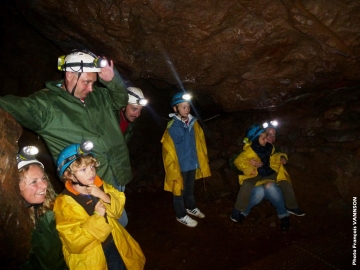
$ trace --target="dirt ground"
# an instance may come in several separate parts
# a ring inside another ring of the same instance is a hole
[[[264,201],[254,208],[243,224],[238,224],[231,221],[229,217],[238,191],[220,193],[215,196],[207,196],[207,192],[203,190],[201,182],[196,182],[196,197],[199,207],[207,216],[203,219],[197,219],[199,223],[197,227],[191,228],[185,226],[176,221],[172,203],[172,194],[161,190],[150,192],[139,193],[128,190],[127,195],[126,209],[128,213],[129,221],[127,228],[130,233],[139,243],[142,248],[147,260],[145,269],[157,270],[200,269],[348,269],[351,265],[351,240],[352,234],[351,223],[352,215],[330,212],[328,205],[321,200],[303,200],[301,209],[307,213],[304,217],[290,216],[291,228],[286,232],[281,231],[275,209],[268,201]]]

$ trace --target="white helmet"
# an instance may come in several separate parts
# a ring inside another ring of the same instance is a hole
[[[61,56],[58,59],[58,69],[62,71],[77,72],[101,72],[101,68],[106,65],[106,58],[99,58],[95,56],[92,52],[84,50],[73,50],[70,54]]]
[[[36,159],[35,160],[35,156],[38,152],[38,149],[34,146],[27,146],[23,148],[22,148],[19,154],[18,153],[16,157],[17,161],[17,165],[18,169],[19,170],[25,166],[31,164],[39,164],[43,169],[44,167],[44,166],[41,162]]]
[[[141,89],[134,87],[129,87],[127,88],[128,96],[128,102],[129,104],[133,104],[137,105],[146,106],[147,102],[149,102],[145,98]]]

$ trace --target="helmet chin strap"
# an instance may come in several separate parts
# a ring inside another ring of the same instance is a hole
[[[90,187],[87,185],[85,185],[79,181],[77,177],[73,174],[73,175],[78,182],[74,182],[72,179],[71,181],[73,185],[78,185],[84,187]]]
[[[67,91],[73,96],[74,96],[75,92],[75,90],[77,86],[78,81],[82,73],[83,72],[78,72],[78,74],[76,82],[72,90],[70,91],[72,92],[69,91],[67,85],[66,80],[64,80],[64,86]]]

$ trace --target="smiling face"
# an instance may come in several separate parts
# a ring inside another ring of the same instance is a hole
[[[123,111],[124,114],[126,119],[130,122],[133,122],[140,116],[143,106],[139,105],[131,104],[127,104],[127,105]]]
[[[77,85],[74,94],[75,97],[81,99],[85,99],[88,95],[90,93],[93,91],[93,84],[96,82],[97,78],[97,73],[95,72],[85,72],[81,73],[79,80],[78,78],[78,74],[80,73],[72,72],[66,72],[67,88],[67,90],[71,93],[72,90],[76,83],[77,83]]]
[[[187,120],[190,113],[190,103],[188,102],[183,102],[178,104],[173,107],[174,111],[180,114],[183,119]]]
[[[44,173],[44,171],[40,166],[35,164],[30,164],[28,170],[24,174],[19,183],[20,193],[25,200],[30,204],[39,204],[44,202],[47,190],[48,184],[47,179]]]
[[[276,138],[276,133],[277,133],[275,128],[270,127],[266,129],[267,137],[267,141],[272,144],[273,144]]]

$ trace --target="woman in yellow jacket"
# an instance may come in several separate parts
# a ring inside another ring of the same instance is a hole
[[[289,213],[298,216],[303,216],[306,214],[302,211],[301,211],[298,205],[293,188],[289,175],[284,166],[288,160],[287,154],[280,152],[276,151],[275,146],[273,146],[272,154],[270,158],[270,165],[273,170],[277,172],[277,183],[281,190],[284,196],[285,203]],[[270,121],[270,123],[265,122],[263,125],[266,131],[267,136],[266,138],[267,142],[273,145],[274,141],[275,141],[278,130],[277,121]]]
[[[82,144],[73,144],[67,147],[61,152],[57,161],[57,174],[65,181],[65,190],[56,199],[54,207],[56,226],[62,243],[65,260],[70,269],[129,269],[144,269],[145,258],[139,245],[118,222],[120,216],[124,208],[125,200],[125,195],[100,179],[96,174],[96,168],[99,164],[91,153],[92,143],[88,141]]]

